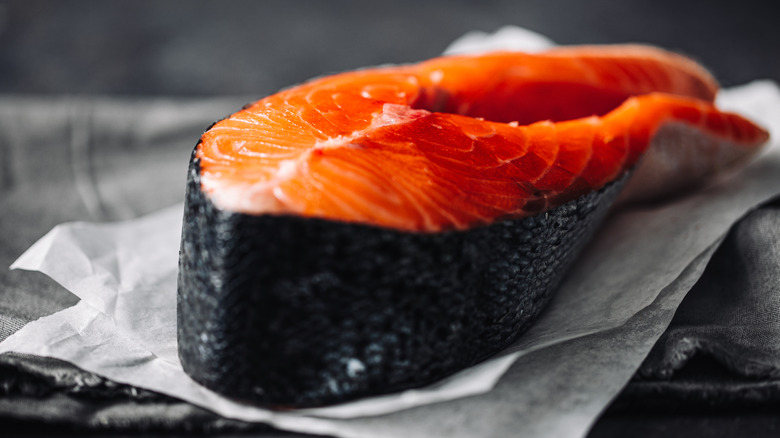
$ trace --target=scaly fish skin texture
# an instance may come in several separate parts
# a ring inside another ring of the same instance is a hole
[[[426,385],[471,365],[504,348],[526,330],[548,302],[566,272],[601,221],[628,175],[546,213],[461,231],[418,233],[383,227],[289,215],[253,215],[221,211],[202,193],[198,160],[192,160],[189,171],[181,247],[177,310],[179,355],[183,369],[197,382],[226,396],[266,406],[287,408],[318,406]]]
[[[725,167],[747,160],[769,136],[765,131],[739,115],[721,112],[712,104],[719,86],[707,71],[685,57],[642,45],[558,48],[542,54],[498,53],[475,56],[444,57],[413,65],[369,69],[320,78],[263,99],[213,126],[202,138],[196,154],[202,170],[202,189],[220,209],[251,214],[291,214],[376,225],[411,231],[436,232],[451,229],[466,229],[504,219],[535,215],[604,186],[640,161],[659,129],[667,124],[683,124],[702,140],[696,142],[696,153],[667,151],[641,165],[631,192],[642,198],[658,197],[694,184]],[[687,157],[684,165],[668,165],[679,156]]]

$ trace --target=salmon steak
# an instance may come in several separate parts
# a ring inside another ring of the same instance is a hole
[[[614,202],[640,202],[678,196],[751,159],[769,139],[766,131],[740,115],[719,111],[714,102],[719,86],[708,70],[686,57],[646,45],[565,46],[534,54],[507,52],[442,57],[416,64],[371,68],[318,78],[259,100],[206,130],[193,152],[188,173],[178,288],[178,350],[184,369],[196,382],[225,395],[261,405],[280,407],[317,406],[426,385],[487,358],[518,338],[541,312],[564,275]]]

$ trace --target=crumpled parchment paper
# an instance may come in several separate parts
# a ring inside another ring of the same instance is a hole
[[[730,226],[753,207],[780,193],[780,144],[774,143],[742,172],[684,198],[659,206],[613,212],[567,277],[550,306],[532,328],[512,346],[494,358],[426,388],[322,408],[283,412],[257,408],[229,400],[194,383],[183,372],[176,353],[176,274],[183,206],[177,205],[145,217],[119,223],[71,223],[58,226],[31,247],[11,268],[42,271],[82,299],[77,305],[28,324],[0,344],[0,352],[11,351],[56,357],[113,380],[168,394],[232,418],[265,422],[286,430],[350,437],[518,436],[583,437],[600,412],[625,385],[668,324],[682,298],[697,280],[714,250]],[[721,92],[719,106],[747,115],[770,129],[775,139],[780,138],[780,92],[775,84],[765,81]],[[492,35],[469,33],[448,49],[447,54],[501,48],[538,50],[551,44],[543,37],[518,28],[505,28]]]

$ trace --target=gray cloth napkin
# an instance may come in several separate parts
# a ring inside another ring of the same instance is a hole
[[[746,407],[780,402],[780,198],[747,215],[734,226],[709,263],[703,275],[680,305],[669,327],[656,344],[640,368],[627,394],[637,402],[643,398],[646,406],[651,399],[657,406],[671,407],[682,404],[725,407],[732,406]]]
[[[710,355],[732,372],[746,377],[763,378],[780,378],[780,255],[780,202],[776,202],[750,214],[734,227],[708,265],[703,276],[686,297],[676,313],[672,325],[659,340],[640,370],[640,375],[651,377],[667,377],[679,370],[696,354]]]
[[[75,220],[115,220],[148,213],[182,199],[187,160],[197,138],[210,123],[226,115],[251,98],[176,99],[46,98],[0,97],[0,210],[0,266],[0,325],[0,341],[29,321],[75,304],[76,298],[43,275],[7,270],[7,266],[32,243],[59,222]],[[780,400],[780,344],[780,204],[776,201],[748,215],[733,228],[698,283],[685,299],[671,324],[618,402],[633,408],[654,399],[659,406],[672,401],[679,406],[706,403],[765,403]],[[52,424],[101,430],[144,431],[151,430],[224,432],[257,431],[272,433],[268,427],[223,419],[212,413],[174,399],[137,388],[117,384],[57,360],[14,354],[0,355],[0,419],[45,427]],[[152,194],[145,189],[151,182],[157,189]],[[695,358],[710,357],[703,365]],[[692,362],[698,371],[689,376]]]
[[[59,223],[77,220],[99,221],[125,219],[154,211],[182,200],[188,159],[197,139],[209,125],[252,99],[245,97],[197,99],[141,99],[50,97],[42,98],[5,96],[0,99],[0,221],[0,341],[30,321],[74,305],[78,299],[43,275],[7,270],[8,266],[35,241]],[[147,187],[156,187],[151,193]]]

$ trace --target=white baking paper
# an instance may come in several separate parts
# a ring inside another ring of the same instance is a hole
[[[133,221],[104,224],[73,223],[57,226],[20,257],[12,268],[42,271],[82,299],[76,306],[32,322],[0,344],[0,352],[13,351],[59,358],[116,381],[171,395],[231,418],[265,422],[286,430],[350,437],[487,437],[492,436],[583,437],[598,415],[627,382],[670,321],[680,301],[695,282],[727,229],[751,208],[780,193],[780,146],[775,142],[744,171],[695,194],[663,206],[612,213],[570,273],[547,310],[526,335],[497,357],[426,388],[324,408],[276,412],[233,402],[195,384],[183,373],[176,354],[175,307],[177,262],[182,210],[181,204]],[[770,129],[775,139],[780,138],[780,92],[775,84],[765,81],[722,92],[719,105],[747,115]],[[498,39],[511,39],[512,48],[522,47],[523,31],[501,31]],[[496,41],[485,35],[468,37],[473,52],[475,38],[486,38],[486,47],[495,47]],[[540,48],[543,38],[529,38],[529,47]]]
[[[481,31],[472,31],[465,34],[454,41],[450,45],[444,52],[445,55],[454,55],[461,54],[478,53],[490,51],[522,51],[531,53],[541,51],[552,47],[556,44],[547,37],[526,29],[515,26],[505,26],[493,33],[489,33]]]

